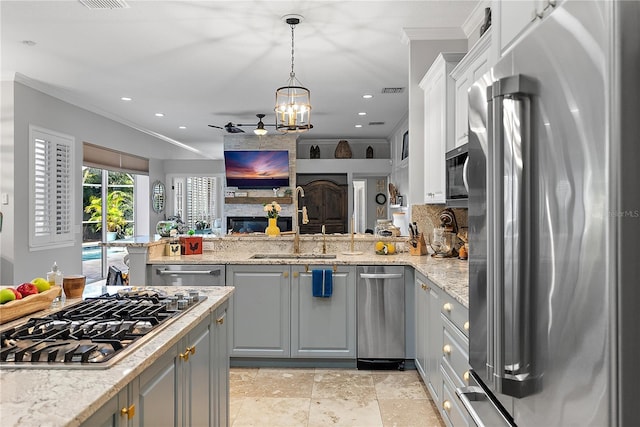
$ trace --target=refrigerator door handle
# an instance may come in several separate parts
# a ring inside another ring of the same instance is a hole
[[[533,392],[533,363],[531,355],[532,321],[530,287],[529,283],[531,250],[529,246],[531,231],[531,213],[530,156],[530,96],[534,91],[534,82],[522,75],[517,75],[498,80],[492,85],[495,172],[494,181],[494,204],[495,220],[493,226],[494,259],[493,268],[494,285],[493,294],[495,336],[494,340],[493,363],[496,391],[515,397],[523,397]]]

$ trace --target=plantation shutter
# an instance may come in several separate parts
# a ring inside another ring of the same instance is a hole
[[[211,224],[215,206],[215,197],[216,179],[212,177],[189,177],[187,180],[187,205],[186,222],[191,228],[195,228],[195,223],[201,220]]]
[[[73,244],[74,239],[73,232],[73,147],[74,141],[72,137],[36,127],[30,125],[31,180],[32,180],[30,200],[31,207],[30,236],[30,248],[35,249],[56,246],[67,246]]]

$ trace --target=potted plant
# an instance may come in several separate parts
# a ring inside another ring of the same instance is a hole
[[[114,240],[119,236],[124,236],[124,231],[127,224],[125,213],[132,208],[132,202],[131,195],[122,191],[111,191],[107,197],[107,211],[106,215],[107,237],[107,241]],[[96,230],[99,231],[102,229],[102,202],[100,197],[91,196],[89,204],[85,207],[85,212],[91,214],[89,221],[96,223]]]

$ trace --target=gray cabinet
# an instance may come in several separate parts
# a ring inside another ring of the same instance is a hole
[[[238,265],[227,267],[227,284],[237,287],[231,301],[230,316],[230,356],[235,357],[310,358],[352,358],[356,357],[355,267],[342,266],[333,273],[333,295],[329,298],[313,298],[312,293],[312,269],[333,269],[332,265],[286,265]]]
[[[228,338],[229,340],[227,315],[229,306],[225,304],[218,308],[214,314],[214,323],[212,327],[212,334],[213,366],[211,370],[213,374],[212,393],[212,426],[225,427],[229,426],[229,361]]]
[[[184,337],[88,419],[83,425],[90,427],[99,426],[123,427],[128,426],[201,426],[224,427],[229,425],[228,410],[229,406],[228,377],[229,362],[228,355],[228,338],[226,316],[229,303],[223,303],[212,316],[208,316]]]
[[[416,357],[415,361],[416,367],[428,389],[431,396],[439,410],[446,425],[456,427],[471,425],[466,414],[455,395],[455,389],[467,385],[469,373],[468,360],[468,310],[422,274],[416,271],[415,286]]]
[[[312,297],[312,269],[331,269],[333,266],[309,266],[293,265],[292,270],[291,303],[291,357],[324,358],[356,358],[356,351],[355,268],[342,266],[332,273],[333,279],[333,291],[331,297],[327,298]]]
[[[230,355],[238,357],[272,357],[281,358],[290,356],[290,266],[276,265],[238,265],[227,268],[227,285],[235,287],[235,292],[231,300],[230,313]]]
[[[136,414],[133,411],[129,417],[129,388],[127,387],[112,398],[90,417],[83,425],[94,427],[125,427],[131,424],[130,422]],[[120,412],[124,408],[124,413]]]
[[[178,347],[174,347],[143,372],[138,379],[140,384],[136,414],[138,421],[134,425],[150,427],[162,425],[182,425],[178,422],[177,405],[182,399],[182,390],[176,386],[177,378],[176,370],[177,366],[176,355]]]
[[[177,385],[178,391],[182,398],[178,403],[179,417],[183,426],[205,426],[212,425],[212,409],[209,404],[211,399],[210,386],[212,382],[213,370],[211,364],[213,357],[212,335],[210,329],[210,323],[206,321],[191,331],[185,339],[181,340],[177,361],[180,378]]]

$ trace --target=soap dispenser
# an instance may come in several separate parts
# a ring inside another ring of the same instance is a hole
[[[51,286],[59,286],[61,290],[59,296],[54,299],[54,302],[58,302],[66,300],[63,288],[63,275],[58,266],[56,262],[54,262],[51,271],[47,273],[47,280]]]

